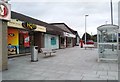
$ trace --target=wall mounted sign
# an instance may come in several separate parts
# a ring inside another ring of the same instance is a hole
[[[51,45],[56,45],[56,38],[55,37],[51,37]]]
[[[69,37],[75,38],[76,36],[74,34],[66,33],[68,32],[63,32],[64,36]]]
[[[38,27],[36,25],[31,23],[25,22],[21,24],[23,25],[22,26],[27,29],[30,30],[34,30]]]
[[[12,19],[6,24],[10,27],[13,27],[22,29],[26,29],[22,26],[22,22],[16,19]]]
[[[15,19],[11,19],[8,23],[7,25],[10,27],[18,28],[22,29],[26,29],[25,26],[24,28],[22,24],[24,23],[22,21]],[[36,25],[37,28],[33,31],[35,31],[46,32],[46,28],[44,26]]]
[[[2,1],[0,1],[0,19],[5,20],[10,20],[11,16],[11,9],[10,4],[6,3]]]
[[[34,30],[37,31],[46,32],[46,28],[44,26],[36,25],[38,27]]]

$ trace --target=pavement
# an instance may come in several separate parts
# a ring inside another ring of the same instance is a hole
[[[98,53],[96,48],[94,49],[88,49],[80,48],[78,45],[77,47],[62,49],[57,50],[56,54],[52,54],[54,55],[51,57],[44,57],[44,55],[43,54],[39,54],[38,57],[39,61],[37,62],[31,62],[31,56],[23,56],[9,59],[8,70],[2,72],[2,79],[5,80],[118,80],[118,64],[115,62],[97,62],[98,57]]]

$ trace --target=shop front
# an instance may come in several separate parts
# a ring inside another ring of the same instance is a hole
[[[66,48],[66,37],[64,36],[60,36],[59,40],[60,48],[61,49]]]
[[[22,29],[18,29],[9,27],[8,30],[8,54],[11,55],[17,54],[26,53],[28,52],[29,54],[30,50],[30,41],[28,31]]]
[[[11,55],[18,55],[23,54],[30,53],[30,47],[31,43],[35,43],[33,44],[39,47],[41,47],[41,44],[37,44],[43,41],[41,41],[42,39],[38,37],[41,37],[42,32],[46,32],[46,28],[41,26],[36,25],[37,28],[33,31],[33,35],[31,37],[30,32],[31,31],[23,27],[22,23],[24,22],[14,19],[12,19],[8,24],[8,54]],[[27,25],[30,26],[32,25]]]
[[[63,33],[66,38],[66,47],[73,47],[74,45],[75,40],[74,42],[74,40],[76,36],[75,35],[70,33],[65,32]]]
[[[25,29],[22,25],[22,22],[15,19],[11,19],[10,23],[9,21],[8,24],[8,55],[14,55],[26,53],[30,53],[30,40],[29,31]]]
[[[59,36],[57,35],[45,34],[44,37],[44,42],[45,40],[44,46],[45,48],[58,49],[59,49]]]
[[[37,46],[38,46],[38,51],[40,51],[40,48],[44,48],[44,33],[46,32],[46,28],[42,26],[38,26],[38,24],[36,30],[35,28],[34,37],[34,45]]]
[[[72,47],[73,47],[73,38],[71,37],[67,37],[66,42],[66,47],[69,47],[67,48]]]
[[[21,46],[24,45],[24,38],[23,33],[25,33],[21,30],[25,30],[22,26],[22,22],[15,19],[11,19],[8,23],[8,55],[14,55],[22,53],[21,52]]]

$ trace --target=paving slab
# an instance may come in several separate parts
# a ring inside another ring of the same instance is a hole
[[[8,64],[8,70],[1,72],[3,73],[2,78],[4,80],[117,80],[118,78],[118,65],[117,63],[107,62],[99,62],[97,61],[98,57],[98,52],[96,48],[91,50],[92,49],[88,49],[80,48],[79,46],[77,47],[62,49],[57,50],[56,55],[54,56],[45,58],[44,55],[39,53],[38,56],[39,61],[37,62],[31,62],[31,57],[30,55],[26,56],[17,57],[15,58],[9,59]]]

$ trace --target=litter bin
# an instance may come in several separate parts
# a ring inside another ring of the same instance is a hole
[[[31,62],[37,62],[38,60],[38,46],[32,46],[31,49]]]

